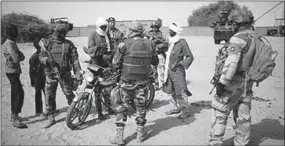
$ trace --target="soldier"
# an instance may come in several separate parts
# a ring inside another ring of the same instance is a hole
[[[93,64],[95,64],[102,67],[111,67],[111,63],[108,63],[110,59],[108,54],[112,49],[113,51],[112,46],[111,44],[109,35],[106,33],[107,29],[108,21],[104,18],[100,17],[96,22],[96,27],[97,27],[96,31],[92,32],[90,36],[89,36],[87,53],[88,53],[91,58],[92,65]],[[107,118],[103,115],[102,110],[102,100],[100,96],[101,91],[98,91],[94,93],[96,98],[95,102],[96,108],[98,115],[98,119],[100,120],[104,120]],[[111,108],[111,103],[109,98],[104,96],[105,106],[107,109],[108,114],[114,114],[114,112]]]
[[[60,24],[55,27],[54,35],[46,40],[45,39],[44,45],[40,54],[40,60],[44,65],[46,76],[46,89],[45,87],[46,95],[46,109],[49,122],[45,127],[46,128],[50,127],[56,123],[54,116],[56,101],[56,92],[58,83],[60,80],[60,85],[64,94],[65,94],[69,106],[71,104],[73,99],[75,96],[72,91],[74,83],[71,77],[71,68],[73,69],[76,79],[77,84],[82,84],[83,78],[81,72],[81,67],[78,59],[78,55],[77,50],[73,43],[65,38],[67,33],[67,30],[64,24]],[[55,67],[59,70],[58,74],[54,68],[54,67]]]
[[[16,39],[18,35],[18,27],[12,24],[8,24],[5,28],[7,38],[3,45],[3,53],[5,60],[5,69],[6,75],[8,78],[10,82],[11,88],[11,118],[12,124],[14,127],[21,128],[27,128],[26,124],[22,123],[23,120],[27,120],[28,119],[21,118],[19,115],[21,112],[24,100],[24,92],[20,79],[20,74],[22,73],[20,65],[20,62],[24,60],[25,58],[24,54],[20,51],[16,43]]]
[[[111,139],[111,144],[124,145],[125,143],[123,134],[124,132],[125,123],[127,119],[127,104],[130,100],[134,100],[136,107],[137,113],[136,113],[137,135],[137,142],[141,142],[145,140],[148,136],[144,130],[144,126],[146,122],[146,84],[150,83],[149,78],[151,64],[156,66],[158,63],[158,58],[154,46],[151,41],[143,38],[143,33],[144,29],[142,24],[137,21],[133,21],[129,28],[130,31],[129,38],[125,40],[125,42],[120,44],[118,49],[116,51],[112,62],[115,69],[121,69],[122,73],[120,83],[120,100],[118,100],[118,106],[116,109],[117,114],[116,127],[116,131],[115,135]]]
[[[170,34],[169,43],[170,45],[168,50],[166,54],[166,61],[165,68],[166,66],[164,77],[163,92],[168,93],[166,94],[171,94],[172,98],[171,98],[170,102],[172,106],[172,109],[171,109],[165,113],[166,115],[177,114],[182,113],[176,118],[180,119],[184,119],[190,116],[190,114],[188,106],[188,97],[192,95],[190,91],[188,90],[186,82],[186,75],[185,70],[189,68],[192,63],[194,59],[193,55],[185,39],[180,36],[183,30],[180,26],[175,23],[172,23],[169,27],[169,36]]]
[[[225,9],[224,9],[220,11],[220,14],[216,21],[214,22],[213,23],[211,27],[215,27],[217,25],[221,26],[225,26],[226,24],[229,25],[230,25],[228,19],[229,14],[229,10]]]
[[[155,48],[159,59],[159,63],[157,67],[156,65],[153,70],[156,78],[156,88],[159,89],[162,87],[163,82],[164,78],[165,62],[165,53],[167,49],[168,45],[166,37],[165,37],[159,29],[160,29],[161,25],[159,21],[157,20],[152,23],[150,27],[153,29],[149,31],[147,35],[150,40],[155,44]]]
[[[223,137],[225,133],[228,116],[233,109],[234,113],[234,121],[236,121],[237,126],[235,139],[234,140],[234,145],[247,145],[249,141],[250,133],[251,115],[250,115],[252,91],[253,82],[246,80],[247,76],[244,67],[247,68],[253,61],[254,51],[255,47],[252,47],[251,44],[252,39],[248,35],[254,33],[252,29],[253,18],[252,14],[242,11],[234,11],[230,16],[230,20],[234,21],[235,31],[235,35],[230,38],[229,45],[226,50],[227,56],[221,72],[219,72],[220,76],[217,80],[216,93],[212,102],[213,113],[212,116],[212,130],[210,136],[209,145],[222,145]]]

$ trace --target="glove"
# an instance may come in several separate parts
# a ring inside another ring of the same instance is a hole
[[[55,66],[56,64],[56,63],[52,58],[48,58],[46,61],[47,64],[51,66]]]
[[[155,39],[151,41],[154,43],[155,44],[159,43],[158,42],[158,40]]]
[[[223,85],[223,84],[219,82],[218,84],[217,82],[216,90],[216,94],[220,97],[221,97],[224,91],[225,85]]]
[[[107,48],[107,43],[99,43],[98,42],[97,47],[102,48]]]

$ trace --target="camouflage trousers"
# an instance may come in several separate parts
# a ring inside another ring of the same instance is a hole
[[[162,87],[162,86],[164,82],[164,78],[165,64],[165,59],[163,55],[161,54],[158,55],[159,61],[159,63],[157,69],[158,79],[157,77],[158,81],[159,88]]]
[[[157,88],[161,88],[164,82],[164,77],[165,63],[165,59],[163,55],[162,54],[158,54],[159,62],[159,64],[158,65],[153,67],[155,82],[155,84],[159,87]]]
[[[210,139],[209,144],[212,145],[222,145],[223,139],[223,137],[225,133],[228,117],[231,111],[233,110],[233,117],[237,128],[236,129],[236,135],[234,139],[234,144],[237,145],[245,145],[249,143],[250,133],[251,116],[250,113],[251,108],[252,92],[248,92],[245,96],[241,96],[241,92],[236,92],[235,96],[225,96],[219,97],[215,94],[212,104],[213,109],[212,110],[212,120],[211,122],[212,126],[212,130],[210,134]]]
[[[45,97],[46,98],[45,101],[47,114],[52,114],[56,109],[56,93],[58,85],[59,79],[56,77],[57,75],[53,73],[54,74],[47,74],[46,77],[46,81],[45,92],[46,90]],[[71,78],[71,74],[70,72],[66,72],[61,74],[61,79],[62,83],[60,83],[60,85],[64,94],[65,95],[69,105],[71,104],[73,99],[75,96],[72,90],[72,85],[73,83]]]
[[[147,112],[146,105],[146,85],[140,85],[136,88],[133,90],[129,90],[125,88],[130,88],[134,86],[134,84],[123,82],[125,81],[121,81],[119,92],[121,98],[116,109],[117,114],[116,125],[120,125],[125,123],[127,121],[127,117],[128,111],[127,112],[128,102],[129,104],[132,99],[134,101],[136,108],[136,116],[135,120],[137,125],[142,126],[144,126],[147,120],[146,119],[146,110]]]

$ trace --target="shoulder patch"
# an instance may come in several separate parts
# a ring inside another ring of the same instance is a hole
[[[242,51],[241,50],[241,49],[238,44],[230,44],[227,49],[228,54],[237,54]]]
[[[242,48],[244,48],[247,44],[248,43],[244,40],[240,38],[234,36],[232,37],[231,38],[229,42],[231,44],[236,44],[240,46]]]

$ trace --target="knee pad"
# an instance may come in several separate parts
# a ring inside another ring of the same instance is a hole
[[[227,97],[221,97],[215,96],[213,100],[212,99],[212,103],[211,105],[213,109],[220,111],[224,113],[229,114],[230,112],[230,103],[227,101],[231,100]]]
[[[127,111],[127,107],[126,107],[119,105],[119,106],[115,108],[115,111],[118,113],[126,113]]]
[[[123,123],[127,120],[127,108],[126,107],[118,106],[115,110],[117,114],[117,119],[116,120],[119,124],[120,122]]]

